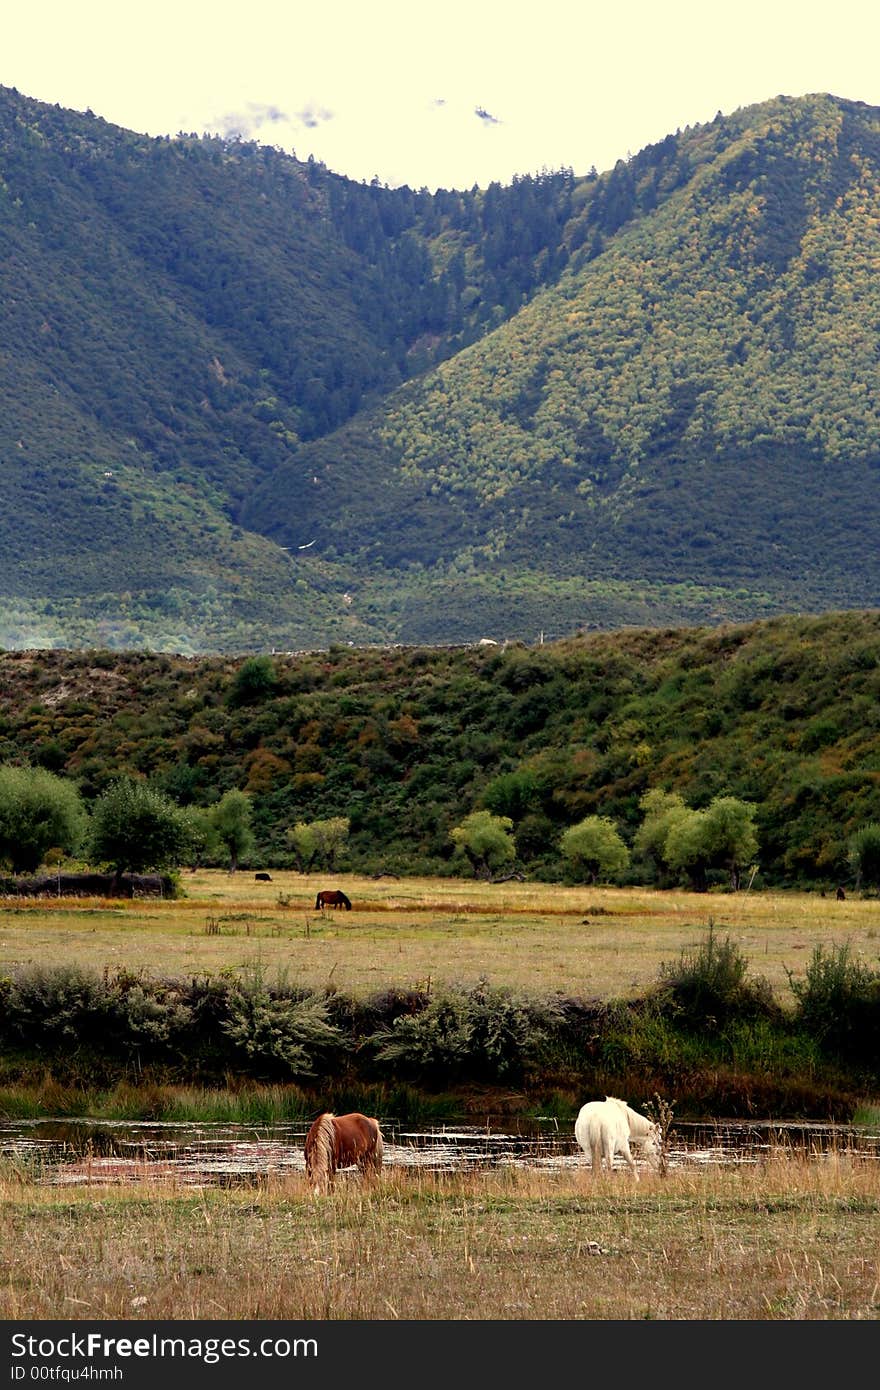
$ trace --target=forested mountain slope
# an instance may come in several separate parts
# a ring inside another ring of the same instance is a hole
[[[579,623],[693,618],[876,603],[880,594],[880,402],[878,370],[880,209],[880,112],[827,97],[772,101],[672,139],[600,179],[582,213],[585,224],[599,223],[598,205],[616,189],[618,228],[603,238],[595,228],[559,279],[491,335],[399,391],[379,410],[305,449],[256,491],[243,510],[246,523],[281,540],[311,536],[368,575],[389,564],[400,568],[399,632],[406,639],[437,639],[453,619],[458,637],[475,636],[478,628],[531,632]],[[372,586],[364,585],[361,611],[373,615]],[[284,502],[295,495],[302,503],[291,525]]]
[[[470,640],[484,634],[529,638],[587,627],[706,621],[875,605],[880,594],[878,400],[880,111],[833,97],[781,98],[670,136],[600,176],[556,171],[468,192],[420,192],[355,183],[269,148],[205,138],[152,139],[0,89],[0,460],[5,494],[0,526],[0,644],[146,646],[188,652]]]
[[[182,649],[317,644],[355,630],[362,639],[385,635],[351,618],[341,600],[350,576],[312,554],[305,563],[235,526],[241,500],[304,440],[319,436],[426,364],[450,352],[514,309],[565,260],[560,241],[573,191],[571,173],[550,174],[495,191],[487,209],[478,193],[431,194],[361,185],[268,148],[213,139],[152,139],[0,89],[0,456],[5,499],[0,524],[0,641],[139,643]]]

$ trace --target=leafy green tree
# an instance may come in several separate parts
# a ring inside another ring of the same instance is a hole
[[[509,817],[517,824],[530,812],[534,812],[540,807],[541,791],[538,779],[532,771],[525,769],[521,769],[502,774],[492,780],[485,788],[482,798],[486,808],[494,814]]]
[[[251,823],[251,802],[248,794],[235,788],[226,792],[217,804],[209,809],[210,820],[217,838],[228,854],[230,863],[230,873],[235,873],[240,860],[251,853],[255,843]]]
[[[316,837],[319,864],[326,869],[333,869],[348,840],[350,827],[350,819],[345,817],[333,817],[313,822],[313,830]]]
[[[758,847],[758,838],[755,823],[756,808],[751,804],[733,796],[717,796],[711,801],[707,810],[707,820],[713,866],[725,869],[729,875],[731,888],[735,891],[739,888],[743,871],[754,862]]]
[[[186,858],[192,843],[192,824],[186,813],[167,797],[144,782],[122,776],[113,782],[96,801],[92,812],[89,839],[89,854],[91,861],[111,865],[117,880],[126,872],[142,872],[176,867]]]
[[[467,859],[477,877],[490,877],[492,872],[515,859],[515,847],[512,834],[513,822],[509,817],[498,816],[486,810],[476,810],[450,831],[450,838]]]
[[[548,816],[540,813],[525,815],[516,828],[514,839],[517,858],[521,861],[532,861],[547,855],[552,846],[555,846],[556,828]]]
[[[729,874],[731,887],[738,889],[743,868],[753,861],[758,847],[757,833],[754,825],[755,807],[730,795],[713,798],[706,810],[690,811],[673,821],[666,840],[665,853],[670,867],[686,873],[695,891],[706,891],[709,868],[723,868]]]
[[[277,673],[275,665],[270,657],[264,655],[249,658],[242,663],[232,681],[227,698],[229,704],[234,707],[258,703],[274,693],[277,683]]]
[[[73,853],[81,845],[86,825],[86,814],[78,791],[72,783],[45,769],[5,764],[0,766],[0,858],[8,863],[14,874],[33,873],[40,866],[48,850],[54,848]]]
[[[711,863],[711,854],[706,823],[707,811],[686,809],[685,813],[674,820],[669,829],[665,842],[664,851],[669,867],[686,875],[692,888],[696,891],[706,891],[708,870]]]
[[[560,851],[573,873],[580,877],[585,877],[592,883],[611,878],[625,870],[630,861],[630,853],[611,818],[592,814],[569,828],[563,833],[560,843]]]
[[[329,870],[333,869],[349,838],[350,820],[345,817],[332,817],[327,819],[308,822],[300,821],[287,831],[287,838],[294,853],[299,871],[305,873],[309,872],[313,867]]]
[[[188,856],[190,867],[194,870],[218,857],[220,853],[220,844],[211,814],[211,808],[187,806],[185,810],[190,832],[190,842]]]
[[[880,825],[876,822],[869,822],[851,836],[848,846],[848,861],[853,872],[857,888],[867,887],[880,888]]]
[[[317,851],[317,841],[312,824],[304,821],[300,821],[286,831],[286,838],[292,849],[298,871],[302,873],[308,873],[315,862]]]
[[[643,822],[636,832],[633,842],[633,851],[637,857],[651,864],[656,874],[661,877],[669,867],[666,851],[666,844],[670,829],[677,820],[689,814],[689,810],[680,794],[656,788],[648,791],[641,797],[639,804],[644,816]]]

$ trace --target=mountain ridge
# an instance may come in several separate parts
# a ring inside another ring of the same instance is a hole
[[[874,607],[880,594],[878,467],[876,229],[880,222],[880,111],[825,94],[773,100],[670,136],[600,176],[558,171],[467,194],[362,186],[277,151],[209,138],[150,139],[0,90],[0,229],[6,249],[2,301],[10,351],[0,351],[0,448],[8,506],[0,537],[0,644],[145,646],[189,652],[455,640],[642,623],[742,620],[787,611]]]

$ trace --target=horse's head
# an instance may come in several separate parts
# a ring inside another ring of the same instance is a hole
[[[641,1143],[643,1153],[655,1166],[659,1164],[662,1151],[662,1128],[660,1124],[652,1121],[648,1133],[642,1138]]]

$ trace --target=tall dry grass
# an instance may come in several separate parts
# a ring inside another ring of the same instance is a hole
[[[0,1180],[0,1317],[84,1319],[637,1319],[875,1319],[880,1311],[880,1164],[841,1153],[824,1160],[773,1155],[760,1165],[719,1170],[676,1170],[664,1178],[647,1172],[637,1186],[623,1173],[596,1179],[580,1168],[550,1173],[527,1169],[480,1171],[456,1177],[387,1169],[377,1184],[344,1179],[330,1197],[313,1197],[298,1174],[254,1189],[97,1188],[57,1190],[8,1169]]]

